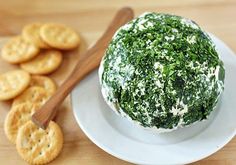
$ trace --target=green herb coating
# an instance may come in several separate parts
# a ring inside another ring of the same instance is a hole
[[[145,13],[122,27],[117,31],[109,45],[100,66],[100,81],[103,93],[104,99],[119,113],[129,117],[132,120],[145,127],[160,129],[172,129],[180,126],[182,127],[207,118],[216,105],[219,97],[223,90],[225,73],[222,61],[220,59],[213,43],[209,36],[194,22],[183,17],[166,14],[156,13]]]

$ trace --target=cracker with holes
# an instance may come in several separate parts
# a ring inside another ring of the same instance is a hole
[[[62,54],[60,51],[54,50],[47,50],[40,52],[38,56],[35,58],[27,62],[21,64],[20,67],[24,70],[32,74],[36,74],[43,75],[48,74],[53,72],[59,67],[62,62]]]
[[[15,70],[11,71],[4,73],[0,75],[0,100],[8,100],[14,98],[21,93],[27,88],[30,83],[31,78],[29,74],[26,72],[22,70]]]
[[[26,103],[23,103],[13,107],[12,108],[7,115],[6,119],[5,120],[4,127],[5,133],[10,142],[12,142],[14,145],[15,143],[17,134],[21,126],[22,126],[29,121],[30,121],[31,117],[31,114],[32,116],[34,112],[40,108],[40,105],[38,104],[28,102],[24,102]]]
[[[50,97],[45,89],[41,87],[40,87],[35,86],[31,87],[27,89],[20,95],[16,97],[13,101],[12,107],[13,106],[14,106],[18,105],[22,103],[29,102],[33,103],[37,103],[41,105],[44,105],[46,102]]]
[[[53,95],[55,92],[57,87],[56,86],[55,82],[50,78],[45,76],[33,75],[31,78],[30,86],[32,87],[33,86],[38,86],[43,88],[46,89],[46,90],[49,95]]]
[[[72,29],[66,26],[59,24],[48,23],[43,25],[40,30],[40,35],[43,40],[49,45],[52,47],[59,49],[66,50],[72,49],[78,47],[79,43],[80,43],[80,39],[77,33]]]
[[[20,36],[18,36],[9,40],[3,47],[1,53],[2,59],[10,63],[15,64],[25,62],[35,57],[39,52],[39,48],[30,42],[27,41]]]
[[[58,156],[62,149],[63,143],[63,136],[62,132],[60,128],[55,122],[51,121],[48,126],[46,130],[44,130],[38,127],[31,121],[30,121],[21,127],[18,133],[16,141],[16,147],[19,154],[24,160],[31,164],[44,164],[48,163],[54,159]]]
[[[33,24],[29,24],[24,27],[22,31],[22,35],[24,39],[28,41],[33,43],[40,48],[46,49],[50,48],[50,46],[44,42],[40,36],[40,28],[41,28],[43,24],[39,23],[31,23]]]

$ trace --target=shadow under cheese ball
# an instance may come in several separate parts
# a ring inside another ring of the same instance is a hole
[[[220,59],[213,43],[208,34],[201,29],[196,23],[188,19],[179,16],[157,13],[144,13],[144,14],[128,23],[119,29],[114,36],[107,49],[99,69],[99,74],[103,97],[110,107],[117,113],[146,128],[161,132],[171,131],[179,127],[183,127],[208,118],[209,114],[213,111],[223,90],[225,73],[222,61]]]

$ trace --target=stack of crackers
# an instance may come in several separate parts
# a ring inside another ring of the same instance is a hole
[[[55,159],[62,149],[63,143],[63,135],[61,129],[55,122],[51,121],[47,129],[45,130],[38,128],[31,120],[32,114],[43,106],[48,99],[56,92],[56,83],[49,77],[45,76],[55,71],[60,65],[62,63],[63,57],[61,50],[69,50],[78,47],[80,43],[80,39],[77,33],[70,28],[60,24],[48,23],[43,24],[39,23],[34,23],[25,26],[23,29],[22,34],[11,39],[4,45],[1,51],[1,56],[3,60],[10,63],[19,65],[21,69],[6,72],[0,75],[0,100],[4,101],[9,100],[13,100],[11,109],[6,117],[4,127],[6,135],[10,142],[16,145],[16,148],[20,156],[26,161],[31,164],[45,164]]]

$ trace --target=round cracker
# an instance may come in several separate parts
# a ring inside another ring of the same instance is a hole
[[[50,97],[50,96],[45,89],[41,87],[33,86],[34,87],[30,87],[24,91],[21,95],[17,96],[13,101],[12,106],[15,106],[26,102],[37,103],[41,105],[44,105],[46,102]]]
[[[39,23],[31,23],[33,24],[29,24],[25,26],[24,27],[22,31],[22,35],[24,39],[30,42],[32,42],[37,46],[40,48],[46,49],[50,48],[50,46],[44,42],[40,36],[40,28],[41,28],[43,24]]]
[[[60,51],[54,50],[46,50],[44,51],[43,51],[35,58],[27,62],[21,64],[20,67],[28,72],[32,74],[38,74],[42,75],[51,73],[55,71],[60,65],[62,62],[62,55]]]
[[[33,75],[31,78],[30,86],[38,86],[43,88],[47,91],[49,95],[53,95],[55,92],[57,88],[55,82],[50,78],[45,76]]]
[[[27,88],[30,83],[30,81],[31,77],[30,77],[29,73],[26,72],[22,70],[15,70],[11,71],[4,73],[0,75],[0,100],[8,100],[14,98],[21,93]]]
[[[20,36],[18,36],[11,39],[3,46],[1,54],[3,59],[4,60],[10,63],[16,64],[20,63],[25,62],[35,57],[39,52],[39,48],[32,43],[29,42],[24,39]]]
[[[48,23],[43,25],[40,30],[40,35],[43,40],[49,45],[55,48],[65,50],[76,48],[79,44],[80,43],[80,39],[77,33],[72,29],[66,26],[59,24],[52,23]]]
[[[7,115],[6,119],[5,120],[4,127],[5,133],[10,142],[12,142],[14,145],[16,142],[16,137],[21,126],[22,126],[29,121],[30,121],[31,117],[35,111],[39,109],[41,105],[28,102],[24,102],[26,103],[23,103],[13,107],[12,108]]]
[[[22,158],[30,164],[44,164],[48,163],[57,157],[61,151],[63,146],[63,136],[62,132],[60,128],[55,122],[51,121],[48,126],[46,130],[44,130],[38,127],[31,121],[30,121],[25,124],[25,125],[21,127],[18,133],[16,143],[16,147],[19,154]]]

